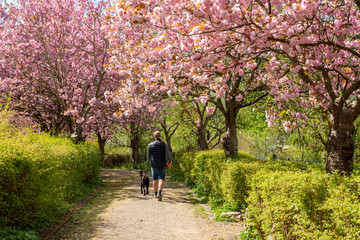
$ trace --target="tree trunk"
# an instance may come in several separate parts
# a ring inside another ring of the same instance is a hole
[[[162,129],[164,132],[166,142],[168,146],[168,148],[171,154],[173,154],[171,143],[171,139],[173,135],[176,131],[178,129],[179,123],[172,124],[168,129],[168,127],[167,122],[165,117],[160,124],[161,124]]]
[[[105,150],[105,144],[107,139],[105,137],[104,139],[102,138],[100,133],[97,133],[98,143],[99,148],[100,152],[100,158],[102,162],[104,160]]]
[[[165,138],[168,146],[168,150],[172,153],[171,140],[171,139],[169,135],[165,135]]]
[[[71,136],[72,140],[77,144],[81,143],[79,142],[84,142],[85,140],[82,135],[82,126],[77,124],[76,124],[74,132]]]
[[[206,134],[205,130],[201,128],[197,128],[197,138],[198,146],[198,150],[208,150],[209,148],[207,141]]]
[[[344,110],[339,110],[335,115],[334,120],[334,124],[331,129],[329,135],[328,140],[326,144],[326,148],[328,155],[327,159],[326,170],[328,173],[332,173],[337,170],[343,174],[348,175],[353,171],[353,166],[354,162],[353,158],[354,152],[354,142],[353,135],[355,132],[355,127],[353,123],[353,119],[350,113]]]
[[[163,121],[165,122],[161,125],[163,129],[165,135],[165,139],[167,143],[169,151],[172,153],[171,140],[170,132],[168,131],[166,123],[166,120]]]
[[[131,137],[130,143],[132,151],[132,161],[135,163],[139,163],[140,161],[140,150],[139,152],[140,146],[140,139],[137,134],[132,134],[132,139]]]
[[[222,141],[223,148],[227,157],[231,157],[239,155],[238,154],[238,144],[237,131],[235,118],[234,117],[227,120],[226,121],[226,133]]]

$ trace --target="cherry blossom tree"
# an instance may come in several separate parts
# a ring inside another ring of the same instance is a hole
[[[188,119],[194,129],[194,133],[197,137],[197,144],[198,150],[207,150],[210,148],[209,145],[213,140],[219,137],[219,140],[222,133],[221,129],[216,129],[211,137],[209,129],[210,122],[215,115],[217,110],[216,107],[212,107],[208,101],[204,102],[204,98],[200,99],[196,97],[194,99],[190,97],[190,100],[186,102],[184,100],[181,104],[182,108],[184,109],[184,113],[185,119]],[[218,144],[212,145],[214,146]]]
[[[297,102],[299,107],[314,108],[328,116],[330,132],[327,138],[324,142],[328,153],[327,166],[327,172],[339,171],[348,174],[353,170],[353,162],[354,146],[353,135],[355,131],[354,122],[360,114],[359,99],[360,88],[359,69],[360,46],[359,41],[360,20],[359,1],[304,1],[299,2],[293,1],[271,1],[267,2],[259,1],[254,1],[251,9],[243,10],[247,25],[244,29],[255,33],[250,45],[239,42],[240,46],[252,48],[254,52],[266,52],[268,60],[263,80],[271,89],[271,93],[279,103],[280,114],[269,114],[269,120],[281,117],[287,119],[284,123],[285,130],[289,132],[293,128],[302,124],[302,119],[306,119],[305,111],[299,111],[299,108],[285,109],[282,103],[291,100]]]
[[[128,30],[126,34],[133,49],[133,57],[137,59],[139,66],[143,61],[144,79],[151,86],[161,85],[164,91],[177,92],[185,98],[194,85],[206,86],[213,91],[204,92],[209,99],[214,98],[213,102],[224,103],[229,111],[219,108],[227,116],[226,123],[229,135],[234,134],[235,129],[230,116],[235,116],[239,106],[252,104],[266,96],[266,90],[275,97],[281,113],[268,110],[268,119],[285,118],[284,127],[288,132],[308,116],[297,109],[283,109],[282,103],[291,100],[297,101],[299,106],[307,108],[316,108],[327,113],[329,117],[330,129],[326,144],[328,154],[327,171],[332,172],[337,170],[349,174],[353,168],[353,160],[354,144],[352,138],[355,129],[353,124],[359,115],[359,1],[339,1],[289,0],[285,1],[273,0],[213,0],[187,1],[183,0],[145,1],[120,1],[117,7],[117,17],[128,24]],[[230,137],[228,142],[230,155],[236,154],[234,137]],[[243,105],[243,100],[249,100]],[[253,96],[247,97],[250,92]]]
[[[210,22],[210,15],[219,7],[223,9],[221,16],[217,15],[211,15],[213,30],[227,32],[229,37],[233,34],[235,38],[228,38],[227,45],[240,50],[239,57],[249,57],[261,55],[266,61],[262,68],[262,80],[270,88],[270,92],[278,103],[278,108],[282,112],[273,114],[269,111],[269,121],[276,118],[285,118],[284,127],[287,133],[300,124],[307,117],[301,108],[315,108],[329,116],[329,134],[325,143],[328,154],[327,165],[327,172],[339,171],[348,174],[352,171],[354,147],[353,136],[355,131],[354,122],[360,114],[359,101],[359,89],[360,85],[359,72],[359,45],[360,14],[358,1],[310,1],[306,0],[298,1],[261,1],[232,1],[224,5],[225,1],[216,1],[210,6],[208,1],[200,1],[198,8],[204,16],[209,16],[206,22]],[[282,103],[291,100],[297,102],[300,108],[285,109]]]
[[[4,21],[7,17],[7,14],[5,9],[2,3],[0,3],[0,15],[1,29],[3,26]]]
[[[124,130],[128,131],[130,142],[130,146],[132,150],[132,161],[139,164],[141,158],[140,147],[141,136],[149,131],[154,129],[157,121],[159,121],[159,111],[161,108],[160,103],[162,96],[157,95],[152,92],[146,92],[138,80],[138,71],[135,69],[131,69],[133,70],[122,74],[124,74],[119,87],[116,91],[108,92],[106,94],[107,101],[115,104],[118,110],[114,113],[114,123]]]
[[[162,108],[159,112],[159,116],[157,124],[160,128],[164,134],[163,134],[169,150],[172,154],[173,152],[172,144],[171,142],[172,138],[178,129],[180,125],[180,124],[184,123],[184,121],[182,117],[183,113],[183,111],[179,104],[179,100],[178,102],[175,98],[171,99],[164,99],[161,103],[163,107]]]
[[[108,32],[108,17],[106,10],[109,5],[109,1],[100,1],[96,3],[92,1],[80,0],[50,1],[20,0],[17,5],[9,6],[6,12],[8,15],[1,33],[0,47],[1,81],[1,91],[11,96],[13,108],[23,115],[29,116],[41,126],[42,130],[56,134],[64,130],[81,140],[88,136],[95,134],[99,137],[99,143],[103,142],[107,131],[112,122],[111,118],[114,111],[105,100],[105,92],[115,90],[120,79],[119,75],[104,70],[110,56],[108,52],[109,43],[106,36]]]
[[[143,69],[141,78],[145,85],[145,89],[159,88],[159,90],[165,92],[170,96],[179,95],[186,99],[189,94],[204,102],[209,101],[216,105],[225,118],[226,129],[227,133],[224,139],[225,154],[229,156],[238,155],[238,146],[236,126],[236,115],[241,108],[249,106],[263,99],[267,95],[265,83],[258,82],[254,73],[262,61],[256,58],[248,58],[242,62],[237,56],[237,52],[225,45],[228,39],[227,32],[208,31],[208,27],[204,25],[205,18],[194,13],[197,5],[191,6],[191,2],[181,1],[119,1],[118,5],[115,7],[118,21],[114,23],[114,33],[119,29],[128,29],[123,32],[127,40],[126,47],[129,51],[127,63],[139,66]],[[114,66],[123,65],[123,61],[118,63],[114,62]],[[201,90],[195,94],[194,88]],[[211,21],[207,25],[212,26]]]

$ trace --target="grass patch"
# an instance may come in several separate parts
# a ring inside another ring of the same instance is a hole
[[[121,178],[117,177],[109,177],[105,179],[106,183],[97,195],[84,206],[81,210],[74,214],[72,218],[58,231],[49,238],[50,240],[65,239],[73,240],[82,239],[90,239],[96,225],[99,220],[99,216],[112,203],[117,195],[121,192],[124,187],[128,184],[126,179]]]
[[[205,209],[204,207],[199,204],[196,204],[195,207],[195,216],[204,219],[208,218],[208,214]]]

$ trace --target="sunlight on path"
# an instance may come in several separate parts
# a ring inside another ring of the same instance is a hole
[[[164,191],[163,199],[162,203],[153,198],[151,188],[150,195],[144,196],[140,194],[139,179],[137,172],[118,172],[122,178],[126,178],[127,182],[126,186],[116,195],[115,199],[107,209],[100,216],[100,221],[91,239],[96,240],[125,239],[123,240],[138,239],[152,239],[156,240],[169,239],[182,239],[186,240],[193,239],[218,239],[221,237],[224,239],[230,239],[239,234],[240,230],[239,225],[226,223],[214,223],[218,226],[211,226],[208,221],[195,216],[194,200],[188,196],[187,191],[177,184],[166,180]],[[115,171],[109,175],[116,175]],[[116,177],[111,179],[116,182]],[[152,188],[152,183],[149,187]]]
[[[91,239],[177,239],[193,239],[201,234],[200,227],[196,220],[189,215],[190,210],[186,208],[184,212],[184,206],[177,205],[167,202],[158,202],[157,200],[149,198],[143,199],[126,200],[124,201],[116,202],[101,215],[102,221],[97,230],[96,237]]]

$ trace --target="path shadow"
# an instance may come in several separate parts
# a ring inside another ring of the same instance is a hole
[[[113,194],[114,200],[132,199],[133,200],[148,200],[153,198],[153,181],[150,175],[149,178],[150,178],[149,195],[145,196],[141,194],[140,183],[140,179],[138,171],[134,170],[112,170],[106,169],[102,171],[101,175],[109,186],[115,193]],[[180,183],[171,181],[168,175],[165,180],[163,201],[171,204],[175,204],[179,203],[195,205],[202,202],[194,197],[194,193],[190,193],[184,185]]]

